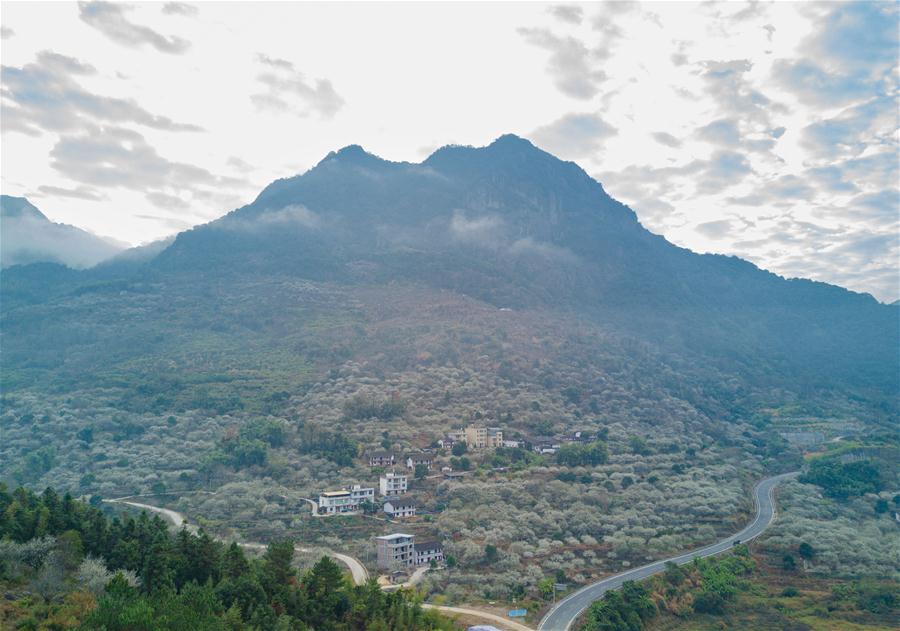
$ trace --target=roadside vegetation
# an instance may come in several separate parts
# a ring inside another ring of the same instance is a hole
[[[346,580],[340,568],[325,556],[311,568],[299,574],[293,564],[294,548],[292,540],[273,541],[260,559],[248,558],[237,544],[223,545],[202,532],[197,536],[183,530],[173,535],[159,517],[109,519],[98,509],[47,489],[40,496],[20,487],[12,492],[0,485],[0,584],[7,596],[0,606],[0,627],[20,630],[150,631],[379,630],[451,630],[457,626],[434,611],[423,610],[416,595],[403,590],[385,594],[374,581],[355,587]]]

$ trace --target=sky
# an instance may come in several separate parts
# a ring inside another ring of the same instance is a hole
[[[562,158],[576,162],[636,212],[644,226],[693,251],[735,254],[783,276],[811,278],[870,293],[886,303],[900,298],[900,191],[898,187],[898,5],[894,3],[499,3],[27,3],[3,2],[0,172],[3,194],[26,196],[49,217],[136,246],[212,220],[250,201],[270,181],[304,172],[332,151],[354,143],[386,159],[419,162],[443,144],[485,145],[504,133],[515,133]]]

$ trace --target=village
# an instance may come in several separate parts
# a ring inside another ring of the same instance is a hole
[[[372,450],[363,455],[364,461],[378,477],[377,485],[350,484],[334,490],[322,490],[317,502],[311,501],[314,516],[321,517],[356,515],[382,520],[390,524],[414,521],[421,516],[417,495],[423,491],[424,482],[430,479],[456,480],[472,473],[471,464],[466,454],[486,456],[490,452],[513,450],[542,456],[555,454],[564,444],[590,442],[590,437],[581,431],[559,436],[525,436],[507,437],[503,428],[472,423],[464,427],[448,432],[429,446],[407,454],[398,454],[388,450]],[[397,531],[373,538],[377,568],[387,574],[385,581],[402,583],[407,579],[410,571],[419,570],[416,574],[442,566],[446,562],[442,542],[434,540],[418,540],[415,534]],[[496,472],[503,472],[506,468],[501,466],[490,469]]]

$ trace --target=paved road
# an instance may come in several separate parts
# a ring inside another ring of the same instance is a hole
[[[175,529],[181,529],[183,525],[190,532],[196,534],[198,530],[196,526],[188,523],[184,515],[173,510],[131,501],[125,498],[103,500],[104,502],[124,504],[159,514],[172,523]],[[368,572],[361,562],[351,556],[325,549],[325,554],[341,562],[347,566],[355,584],[360,585],[365,583],[369,577]],[[242,547],[250,549],[266,549],[265,543],[237,543]],[[316,550],[295,545],[295,551],[302,553],[310,553]]]
[[[501,616],[473,609],[445,606],[440,606],[424,603],[421,606],[426,609],[435,609],[444,613],[464,615],[479,618],[497,625],[502,628],[512,631],[533,631],[530,627]]]
[[[667,559],[662,560],[609,577],[585,587],[564,598],[551,609],[538,626],[538,631],[568,631],[580,613],[610,590],[619,588],[626,581],[643,579],[664,570],[666,562],[673,562],[679,565],[684,565],[695,559],[715,555],[731,548],[735,540],[746,542],[760,535],[774,521],[775,511],[773,491],[778,484],[786,479],[796,476],[798,472],[793,472],[764,479],[754,487],[754,498],[756,506],[756,517],[749,525],[739,532],[717,543]]]

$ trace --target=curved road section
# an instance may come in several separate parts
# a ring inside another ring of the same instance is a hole
[[[154,506],[142,503],[131,501],[126,498],[106,499],[103,502],[125,504],[137,508],[160,514],[171,522],[176,530],[184,527],[193,534],[197,534],[199,528],[187,522],[185,516],[173,510]],[[325,554],[341,562],[347,566],[356,585],[363,585],[369,578],[368,572],[361,562],[353,557],[330,550],[324,550]],[[238,542],[239,546],[251,549],[265,550],[266,545],[261,543],[244,543]],[[302,553],[314,552],[315,550],[295,545],[295,551]],[[216,538],[220,541],[228,543],[225,539]]]
[[[718,554],[731,548],[737,540],[744,543],[760,535],[772,522],[775,516],[774,489],[780,482],[796,476],[799,472],[792,472],[764,479],[754,487],[754,498],[756,506],[756,517],[751,523],[738,533],[726,539],[702,548],[614,575],[585,587],[564,598],[551,609],[538,626],[538,631],[568,631],[579,615],[595,601],[601,598],[606,592],[621,587],[624,582],[643,579],[664,570],[667,562],[683,565],[696,559]]]

